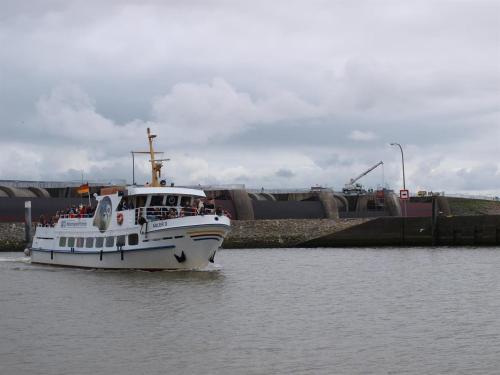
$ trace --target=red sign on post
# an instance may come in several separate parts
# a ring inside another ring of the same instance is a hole
[[[409,190],[400,190],[400,199],[403,200],[409,200],[410,196],[409,195]]]

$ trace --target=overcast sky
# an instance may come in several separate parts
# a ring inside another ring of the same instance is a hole
[[[382,159],[385,165],[360,181],[373,188],[384,183],[397,190],[402,185],[400,152],[388,143],[399,142],[405,149],[407,184],[412,191],[427,190],[500,195],[500,1],[290,1],[65,1],[0,1],[0,179],[59,180],[86,178],[90,180],[131,179],[131,150],[146,150],[146,126],[159,135],[157,149],[173,160],[166,165],[166,175],[179,184],[215,184],[244,183],[247,187],[294,188],[321,185],[340,189],[348,180]],[[139,182],[148,181],[147,157],[138,157],[136,172]]]

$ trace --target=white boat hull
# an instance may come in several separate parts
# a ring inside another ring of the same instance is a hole
[[[136,269],[151,270],[198,269],[206,267],[210,261],[215,255],[218,245],[212,246],[205,245],[204,247],[194,248],[179,250],[169,247],[138,250],[106,251],[95,253],[71,253],[58,251],[42,250],[32,250],[31,262],[34,263],[86,268],[113,269]]]
[[[62,248],[55,246],[56,240],[44,240],[41,236],[36,245],[31,248],[31,263],[87,268],[110,269],[174,270],[184,270],[204,268],[213,261],[216,251],[222,244],[223,240],[229,229],[229,220],[225,218],[220,218],[217,224],[205,224],[211,221],[209,217],[190,218],[189,221],[197,220],[197,225],[171,227],[167,229],[153,229],[146,233],[141,232],[139,236],[139,243],[133,247],[127,245],[119,247],[96,249],[74,248]]]

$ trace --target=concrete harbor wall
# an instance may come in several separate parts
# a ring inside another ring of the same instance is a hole
[[[414,217],[410,218],[392,217],[377,218],[346,229],[314,238],[298,244],[303,247],[353,247],[360,246],[365,247],[380,246],[500,246],[500,215],[482,215],[480,216],[460,216],[448,217],[444,216],[438,217],[434,225],[430,218]]]
[[[232,230],[224,244],[224,248],[263,248],[286,247],[362,247],[385,246],[496,246],[500,245],[500,215],[480,215],[474,216],[438,217],[434,225],[430,218],[418,217],[409,218],[391,217],[356,219],[284,220],[232,221]]]
[[[362,247],[387,246],[500,246],[500,215],[438,217],[434,225],[430,218],[415,217],[411,218],[392,217],[353,219],[303,219],[267,220],[233,220],[231,232],[223,243],[223,248],[256,248],[317,247]],[[24,239],[24,223],[0,223],[0,251],[22,251],[26,246]]]
[[[36,221],[42,214],[47,218],[54,215],[59,210],[64,210],[74,205],[78,205],[81,203],[87,205],[89,201],[88,198],[38,198],[18,197],[10,198],[0,197],[0,223],[20,222],[24,220],[24,207],[25,201],[30,201],[32,206],[32,220]],[[91,202],[95,207],[95,201],[92,197]]]

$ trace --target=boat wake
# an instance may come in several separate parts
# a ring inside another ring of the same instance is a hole
[[[210,264],[204,268],[182,269],[173,269],[155,270],[141,269],[125,269],[127,268],[119,269],[108,269],[90,268],[68,267],[60,266],[54,265],[56,266],[51,265],[51,267],[63,269],[70,269],[79,270],[87,272],[110,273],[131,273],[135,272],[140,273],[176,273],[180,274],[185,273],[190,273],[194,272],[199,273],[215,272],[219,272],[223,270],[223,266],[219,264]]]
[[[15,262],[30,263],[30,257],[18,257],[14,258],[6,257],[0,257],[0,262]]]
[[[219,264],[213,263],[215,264],[210,264],[205,267],[206,268],[199,269],[199,271],[203,271],[216,272],[223,270],[223,266]]]

